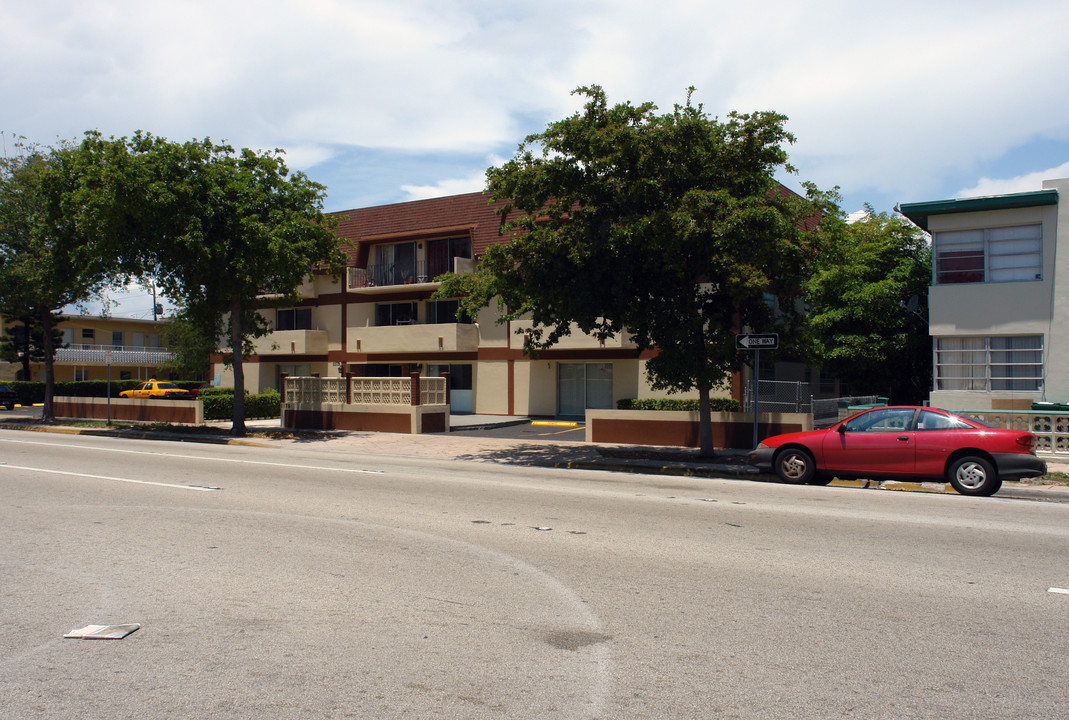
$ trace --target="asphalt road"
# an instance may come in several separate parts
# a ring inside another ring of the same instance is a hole
[[[1069,506],[1063,504],[550,469],[339,450],[324,444],[294,442],[278,447],[226,446],[0,431],[0,711],[2,718],[1062,718],[1069,705],[1069,584]],[[65,640],[62,634],[89,624],[140,623],[141,629],[123,640]]]

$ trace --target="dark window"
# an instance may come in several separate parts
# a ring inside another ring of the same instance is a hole
[[[472,257],[471,241],[467,236],[432,240],[427,243],[428,276],[432,279],[447,272],[453,272],[453,259],[458,257],[468,259]]]
[[[275,329],[279,331],[290,330],[303,330],[312,329],[311,316],[311,308],[293,308],[291,309],[279,309],[276,313],[276,320]]]
[[[416,303],[389,303],[389,304],[376,304],[376,326],[384,326],[407,325],[416,324],[417,320],[417,314]]]
[[[364,377],[400,377],[404,376],[402,365],[392,364],[376,364],[373,363],[360,366],[354,366],[353,371],[362,370],[362,375],[357,374]]]
[[[83,328],[81,331],[81,335],[82,339],[86,339],[90,340],[94,339],[94,329],[90,328]]]
[[[471,323],[472,319],[465,314],[462,314],[460,319],[456,318],[459,307],[459,300],[443,300],[441,301],[428,301],[427,306],[427,324],[455,323]]]

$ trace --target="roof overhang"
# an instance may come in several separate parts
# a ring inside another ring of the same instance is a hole
[[[1053,205],[1058,204],[1058,190],[1048,189],[1039,191],[982,197],[902,204],[898,207],[898,211],[923,230],[928,231],[928,221],[930,216]]]

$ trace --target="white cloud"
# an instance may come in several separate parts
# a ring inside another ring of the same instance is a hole
[[[1015,177],[1002,179],[982,177],[976,185],[960,190],[956,196],[963,198],[1036,191],[1042,189],[1042,181],[1069,177],[1069,161],[1056,167],[1026,174]]]
[[[402,185],[401,189],[406,195],[405,200],[418,200],[479,191],[485,189],[486,179],[484,172],[476,172],[466,177],[460,178],[445,179],[433,185]]]
[[[786,114],[799,143],[790,151],[803,179],[896,198],[945,196],[979,174],[998,175],[997,160],[1035,138],[1069,142],[1069,93],[1063,93],[1060,71],[1069,61],[1063,28],[1069,25],[1069,5],[1062,0],[1040,0],[1016,5],[984,0],[965,5],[907,0],[894,4],[845,5],[835,0],[751,3],[681,0],[550,0],[525,4],[485,0],[309,0],[299,3],[240,0],[174,0],[166,4],[126,0],[0,0],[6,40],[0,48],[1,129],[47,143],[95,128],[110,136],[128,134],[139,128],[176,140],[206,137],[260,149],[285,148],[290,166],[311,169],[330,187],[348,186],[330,175],[333,161],[355,147],[408,154],[463,153],[473,158],[512,150],[526,135],[581,107],[572,89],[595,82],[605,87],[611,102],[652,100],[664,110],[684,100],[690,84],[710,114],[771,109]],[[407,183],[387,173],[370,173],[413,195],[472,187],[463,167],[434,179],[423,172]]]

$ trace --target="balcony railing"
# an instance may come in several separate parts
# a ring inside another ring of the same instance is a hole
[[[456,257],[451,259],[449,266],[443,267],[442,263],[431,263],[421,260],[415,262],[375,264],[370,265],[366,268],[351,267],[347,268],[347,285],[350,290],[367,288],[400,286],[433,282],[434,278],[449,271],[459,274],[467,274],[474,271],[474,259]]]
[[[79,344],[57,349],[55,360],[56,364],[75,365],[92,365],[121,364],[165,366],[173,362],[174,356],[167,348],[136,346],[124,346]]]

